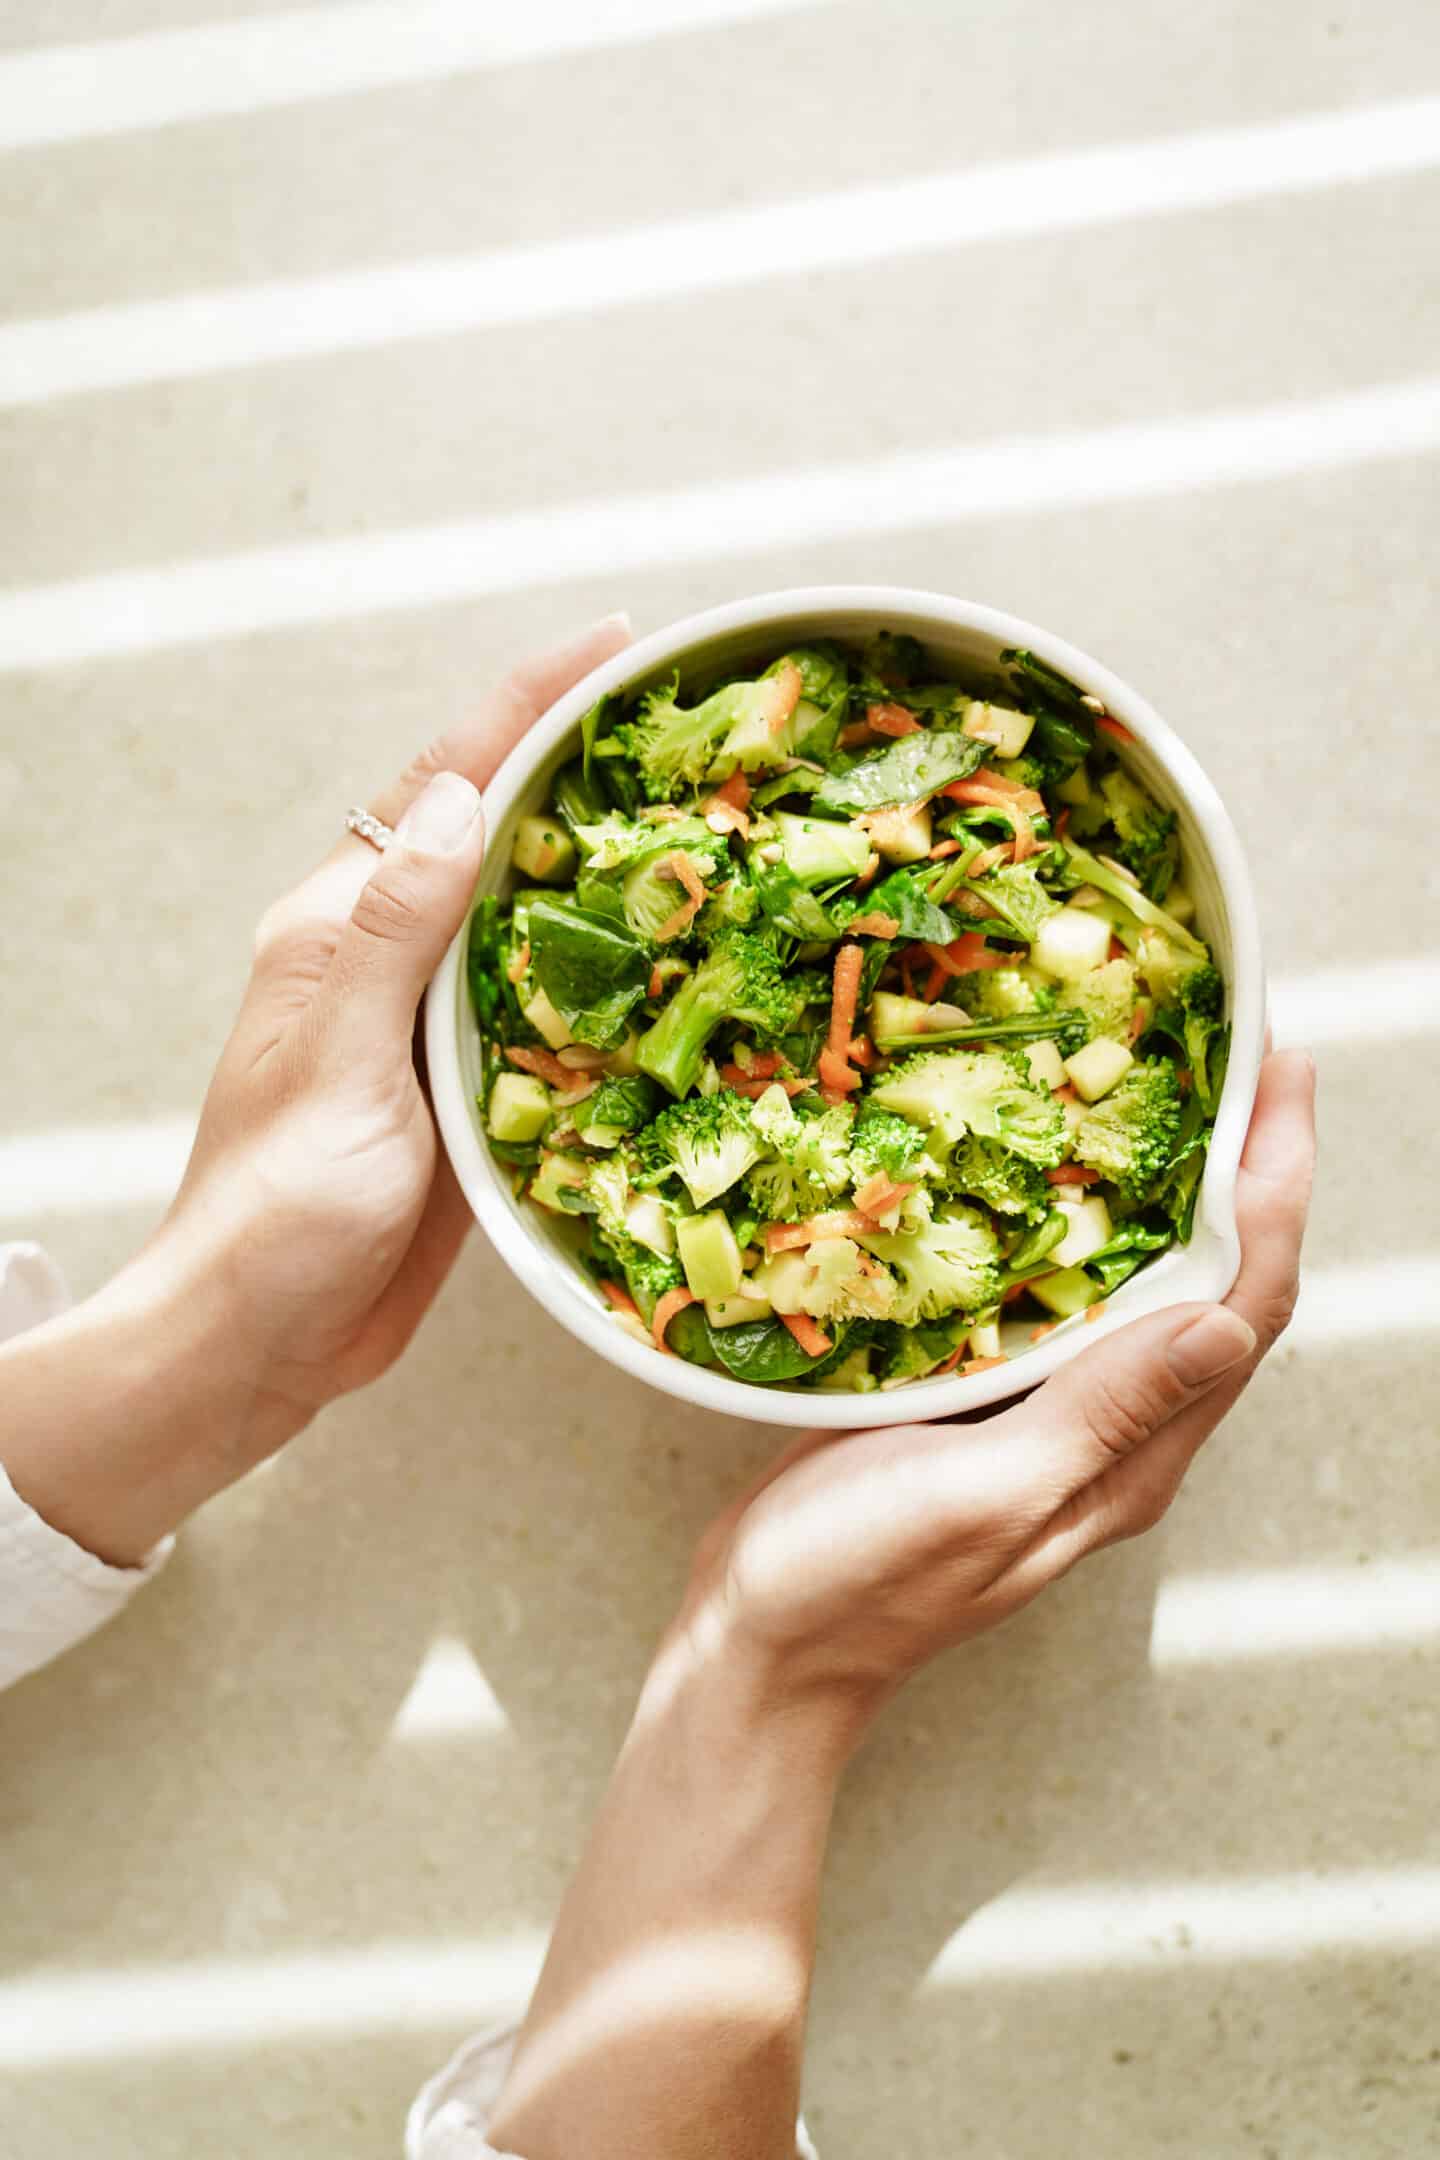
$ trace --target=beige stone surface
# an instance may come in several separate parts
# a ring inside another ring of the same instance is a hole
[[[1160,1533],[1092,1565],[1005,1632],[934,1669],[891,1711],[847,1783],[832,1850],[806,2105],[828,2156],[1046,2160],[1057,2152],[1215,2160],[1412,2160],[1440,2144],[1436,1770],[1440,1457],[1434,1360],[1436,945],[1434,578],[1438,427],[1425,438],[1298,452],[1268,474],[1147,487],[1137,475],[1051,507],[1040,492],[915,528],[748,545],[615,573],[601,556],[526,588],[177,644],[7,673],[3,688],[4,1127],[33,1163],[94,1167],[64,1201],[0,1191],[0,1231],[42,1235],[83,1293],[124,1257],[163,1202],[127,1157],[136,1132],[192,1115],[238,991],[254,917],[330,840],[337,818],[520,650],[619,603],[644,627],[740,591],[840,576],[969,593],[1052,625],[1111,661],[1183,729],[1227,795],[1253,858],[1282,1018],[1325,972],[1355,970],[1356,1002],[1326,1004],[1311,1315],[1213,1445]],[[451,1952],[474,1957],[476,2018],[521,1993],[696,1533],[768,1449],[765,1431],[689,1414],[593,1363],[475,1242],[403,1367],[190,1527],[172,1568],[111,1631],[0,1702],[0,2152],[6,2160],[394,2156],[409,2093],[467,2027]],[[565,544],[571,505],[967,444],[1172,424],[1181,442],[1215,415],[1434,388],[1440,163],[1249,192],[1244,199],[646,298],[554,318],[0,409],[0,633],[82,578],[544,508]],[[688,31],[680,0],[670,34],[388,89],[0,154],[0,302],[9,321],[575,237],[1017,159],[1367,110],[1440,96],[1440,29],[1426,1],[1065,7],[1057,0],[807,7]],[[1247,1576],[1253,1655],[1153,1661],[1151,1615],[1167,1581],[1214,1573]],[[62,0],[0,9],[0,67],[40,39],[106,39],[204,22],[201,0]],[[454,1731],[391,1730],[435,1641],[466,1645],[492,1692],[490,1714]],[[1350,1645],[1265,1640],[1303,1568],[1332,1568]],[[972,1915],[986,1949],[926,1986],[934,1958]],[[5,2051],[7,2005],[46,2011],[32,2060]],[[1363,986],[1380,959],[1400,990],[1378,1002]]]

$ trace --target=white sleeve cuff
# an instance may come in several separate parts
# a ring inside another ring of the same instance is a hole
[[[477,2036],[459,2050],[446,2067],[422,2089],[411,2109],[406,2128],[405,2160],[517,2160],[517,2156],[503,2154],[488,2141],[487,2126],[505,2081],[519,2028],[510,2027]],[[796,2160],[818,2160],[802,2121],[797,2127]]]
[[[95,1631],[116,1614],[167,1559],[174,1540],[166,1538],[138,1568],[113,1568],[49,1525],[17,1494],[0,1464],[0,1689],[17,1681]],[[40,1324],[64,1310],[69,1301],[62,1278],[48,1257],[35,1245],[0,1246],[0,1341]]]

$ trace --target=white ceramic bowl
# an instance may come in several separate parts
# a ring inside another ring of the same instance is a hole
[[[719,668],[772,658],[785,645],[824,636],[858,640],[881,628],[914,634],[944,666],[994,671],[1003,647],[1026,646],[1102,702],[1136,737],[1125,758],[1162,804],[1175,809],[1198,923],[1227,982],[1233,1032],[1229,1064],[1189,1246],[1171,1249],[1112,1294],[1096,1321],[1070,1320],[1002,1366],[968,1377],[955,1374],[861,1396],[752,1385],[646,1348],[613,1322],[599,1293],[552,1234],[541,1211],[513,1197],[508,1176],[489,1154],[476,1104],[481,1049],[465,981],[466,929],[453,943],[426,997],[426,1048],[435,1112],[451,1161],[476,1216],[504,1260],[549,1313],[613,1365],[682,1401],[726,1414],[779,1425],[839,1427],[898,1423],[953,1415],[1026,1391],[1107,1331],[1169,1303],[1222,1298],[1233,1284],[1240,1260],[1234,1208],[1239,1159],[1254,1100],[1263,1045],[1265,998],[1261,945],[1250,879],[1236,833],[1217,793],[1188,748],[1135,691],[1084,653],[1037,626],[968,602],[909,589],[860,586],[803,589],[762,595],[703,612],[642,639],[588,676],[556,704],[506,759],[486,793],[487,855],[476,897],[506,889],[516,819],[542,806],[554,770],[577,752],[579,720],[602,693],[664,679],[672,669]]]

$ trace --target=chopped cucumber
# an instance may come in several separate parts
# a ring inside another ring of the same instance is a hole
[[[1030,1295],[1058,1318],[1067,1318],[1085,1310],[1101,1298],[1100,1286],[1080,1267],[1068,1267],[1034,1279],[1027,1284]]]
[[[1064,1061],[1071,1082],[1085,1102],[1093,1104],[1113,1088],[1135,1061],[1128,1047],[1108,1037],[1097,1037]]]
[[[705,1301],[706,1314],[712,1327],[723,1329],[746,1323],[764,1320],[771,1317],[774,1309],[768,1299],[755,1294],[748,1283],[743,1283],[735,1294]]]
[[[518,1072],[504,1072],[496,1079],[490,1095],[488,1118],[490,1132],[497,1141],[514,1144],[528,1143],[538,1138],[551,1117],[550,1091],[538,1077]]]
[[[521,875],[542,882],[554,883],[569,879],[577,867],[577,854],[574,844],[557,817],[544,815],[524,816],[517,825],[511,853],[512,864]]]
[[[854,878],[863,869],[871,851],[869,835],[857,826],[780,811],[775,814],[777,835],[787,869],[806,887],[833,883]]]
[[[733,1297],[739,1289],[743,1275],[741,1256],[729,1219],[718,1208],[701,1215],[683,1218],[676,1227],[679,1254],[689,1288],[699,1300],[719,1300]]]

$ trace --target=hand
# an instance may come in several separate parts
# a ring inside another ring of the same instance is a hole
[[[426,984],[468,911],[484,847],[479,789],[528,727],[570,686],[628,642],[628,624],[612,616],[557,652],[520,667],[465,725],[433,744],[371,806],[398,834],[384,854],[348,833],[320,867],[261,920],[252,977],[210,1088],[181,1190],[154,1239],[112,1283],[76,1311],[0,1350],[8,1415],[4,1462],[14,1484],[43,1517],[106,1560],[133,1563],[202,1501],[294,1435],[327,1400],[378,1377],[403,1349],[455,1261],[470,1215],[438,1145],[412,1051],[417,1008]]]
[[[1267,1056],[1240,1175],[1237,1208],[1243,1255],[1239,1279],[1224,1306],[1182,1306],[1139,1320],[1078,1357],[1025,1400],[965,1422],[806,1438],[793,1448],[713,1527],[701,1548],[684,1618],[683,1636],[692,1657],[738,1652],[786,1700],[816,1689],[851,1701],[860,1725],[913,1670],[941,1650],[1003,1621],[1090,1552],[1154,1526],[1168,1509],[1195,1454],[1237,1399],[1292,1311],[1314,1159],[1314,1073],[1307,1055]]]

